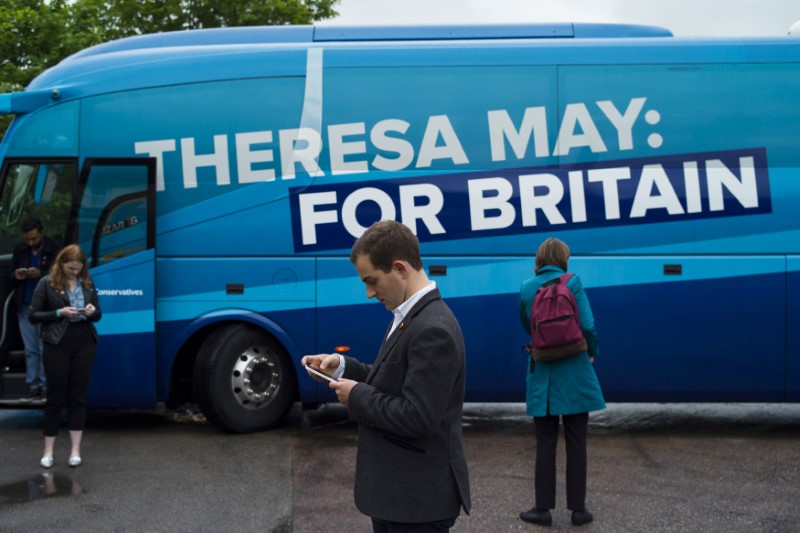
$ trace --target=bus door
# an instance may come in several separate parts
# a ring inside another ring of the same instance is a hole
[[[156,401],[155,325],[155,185],[156,161],[150,158],[88,159],[84,162],[70,219],[73,225],[68,232],[87,254],[91,275],[97,287],[102,318],[96,325],[100,338],[89,391],[90,405],[106,407],[153,407]]]
[[[55,242],[54,246],[61,246],[64,241],[70,207],[73,202],[77,162],[75,158],[28,158],[6,158],[0,172],[0,288],[0,399],[0,405],[16,405],[21,396],[27,395],[26,372],[23,342],[18,330],[17,301],[15,290],[20,283],[13,280],[12,265],[12,255],[15,247],[23,243],[21,224],[27,219],[37,219],[43,224],[43,235]]]

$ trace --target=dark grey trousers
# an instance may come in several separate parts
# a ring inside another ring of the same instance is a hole
[[[560,416],[563,421],[566,444],[566,477],[567,509],[575,511],[585,509],[587,473],[587,453],[586,446],[588,419],[588,413]],[[559,430],[559,416],[534,417],[536,433],[535,500],[537,509],[554,509],[556,505],[556,453]]]

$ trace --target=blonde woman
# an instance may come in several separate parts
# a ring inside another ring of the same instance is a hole
[[[30,322],[42,324],[41,332],[44,348],[43,354],[45,371],[48,384],[44,414],[44,452],[40,464],[47,469],[54,465],[53,450],[64,406],[68,407],[68,422],[71,444],[68,466],[77,467],[82,463],[80,449],[86,414],[87,391],[96,349],[98,335],[93,323],[99,321],[101,316],[97,293],[88,271],[86,254],[76,245],[68,245],[57,255],[49,275],[41,278],[36,287],[31,304]]]

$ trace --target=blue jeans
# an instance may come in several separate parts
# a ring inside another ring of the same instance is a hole
[[[31,386],[46,387],[46,380],[43,362],[43,343],[41,339],[40,332],[41,325],[37,324],[31,324],[29,320],[29,305],[25,304],[18,312],[18,320],[20,333],[24,344],[24,348],[26,364],[26,383]]]

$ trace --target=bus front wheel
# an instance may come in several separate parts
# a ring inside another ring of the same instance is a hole
[[[281,346],[262,330],[246,324],[225,326],[213,332],[201,346],[194,369],[194,396],[203,413],[209,421],[226,430],[237,433],[244,433],[267,429],[281,421],[291,407],[297,388],[296,379],[288,356]]]

